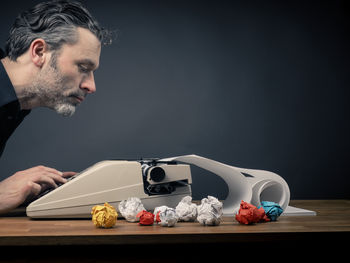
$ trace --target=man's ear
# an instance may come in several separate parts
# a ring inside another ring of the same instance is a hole
[[[41,67],[44,65],[47,54],[48,48],[47,44],[45,41],[45,40],[38,38],[40,39],[36,39],[31,43],[30,47],[30,51],[31,59],[36,66]]]

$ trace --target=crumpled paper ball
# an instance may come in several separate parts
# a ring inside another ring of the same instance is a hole
[[[117,218],[118,214],[115,208],[106,202],[103,206],[101,205],[97,205],[93,207],[91,212],[92,216],[92,220],[94,224],[96,227],[105,228],[109,228],[113,227],[116,223]]]
[[[175,208],[177,216],[179,221],[195,221],[195,220],[197,216],[197,205],[191,202],[192,201],[192,197],[190,196],[186,196],[182,198],[182,199]]]
[[[276,221],[279,216],[283,213],[283,210],[280,205],[274,202],[268,201],[262,201],[260,206],[257,208],[263,208],[268,218],[272,221]]]
[[[157,209],[160,211],[157,211],[156,216],[156,221],[162,226],[172,227],[173,226],[177,223],[178,219],[175,209],[166,206],[162,206],[161,209]],[[156,209],[155,210],[156,212]]]
[[[146,212],[148,211],[144,210],[140,212],[135,216],[138,218],[139,218],[139,224],[142,225],[153,225],[154,221],[154,214],[150,213],[152,212]]]
[[[145,209],[140,199],[136,197],[130,197],[126,200],[122,200],[119,204],[118,208],[122,216],[129,222],[136,222],[139,220],[136,216],[137,214]]]
[[[157,220],[156,218],[158,213],[161,212],[165,211],[165,210],[170,207],[164,205],[162,206],[160,206],[155,208],[153,213],[155,216],[154,220],[157,221]]]
[[[208,198],[204,198],[201,200],[201,204],[197,207],[197,211],[198,215],[197,218],[198,222],[202,225],[214,226],[220,224],[222,215],[223,213],[223,204],[216,198],[212,196],[208,196]]]
[[[263,208],[258,209],[257,207],[249,203],[245,202],[242,199],[240,206],[240,208],[238,212],[235,217],[238,222],[242,224],[251,224],[261,222],[266,222],[271,220],[267,217]]]

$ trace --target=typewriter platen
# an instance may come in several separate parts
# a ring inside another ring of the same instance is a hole
[[[173,161],[160,161],[157,159],[147,159],[145,160],[130,161],[120,160],[108,160],[99,162],[74,176],[66,183],[53,190],[46,193],[39,198],[28,205],[26,211],[28,216],[34,218],[87,218],[91,217],[91,208],[95,205],[102,204],[106,202],[118,208],[119,202],[130,197],[139,197],[147,210],[153,210],[156,206],[166,205],[174,208],[181,200],[184,196],[191,195],[191,188],[192,180],[190,166],[186,164],[178,164]]]

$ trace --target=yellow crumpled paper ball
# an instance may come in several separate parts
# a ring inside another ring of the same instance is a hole
[[[91,212],[92,216],[92,220],[94,224],[96,227],[109,228],[113,227],[116,223],[117,218],[118,214],[115,208],[106,202],[103,206],[101,205],[97,205],[93,207]]]

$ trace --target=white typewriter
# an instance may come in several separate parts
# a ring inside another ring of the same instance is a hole
[[[151,210],[158,206],[165,205],[175,207],[181,200],[184,196],[191,195],[191,187],[192,179],[189,165],[172,162],[162,162],[155,159],[136,161],[108,160],[99,162],[92,166],[68,179],[68,182],[53,190],[49,190],[42,194],[40,198],[27,205],[26,212],[29,217],[36,218],[84,218],[91,217],[91,210],[93,206],[107,202],[118,209],[119,202],[130,197],[139,197],[147,210]]]
[[[41,194],[38,199],[29,204],[26,209],[27,216],[34,218],[90,218],[92,207],[107,202],[117,208],[120,202],[130,197],[139,197],[146,209],[152,211],[155,207],[165,205],[175,208],[182,198],[191,194],[192,179],[191,175],[190,164],[194,165],[220,176],[228,186],[229,192],[224,202],[223,211],[224,215],[232,216],[238,211],[241,200],[251,203],[258,206],[262,200],[277,202],[283,209],[287,208],[290,198],[289,187],[282,177],[270,171],[245,169],[228,165],[196,155],[181,156],[163,159],[153,159],[129,161],[121,160],[108,160],[99,162],[70,178],[68,182],[54,189]]]

